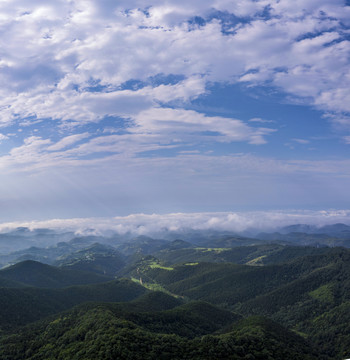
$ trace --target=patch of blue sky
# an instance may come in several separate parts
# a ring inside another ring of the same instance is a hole
[[[82,87],[76,84],[73,87],[74,90],[80,92],[80,91],[87,92],[102,92],[106,93],[116,91],[116,90],[120,91],[127,90],[136,91],[148,86],[156,87],[162,85],[174,85],[186,79],[185,75],[179,74],[164,74],[160,73],[155,75],[144,80],[134,79],[130,79],[117,86],[112,86],[109,84],[101,84],[101,79],[90,79],[87,84]]]
[[[342,29],[344,30],[338,31],[339,37],[331,40],[330,41],[323,44],[323,47],[330,47],[334,45],[335,44],[343,42],[345,40],[349,41],[350,39],[349,28],[345,29],[346,28]],[[313,39],[326,34],[331,33],[338,30],[335,27],[334,29],[330,29],[330,31],[324,32],[317,32],[304,34],[296,39],[297,42],[302,41],[308,39]]]
[[[238,24],[243,24],[251,22],[251,18],[246,18],[238,17],[233,14],[228,12],[218,11],[211,11],[205,18],[198,16],[193,17],[188,20],[188,24],[190,25],[190,31],[192,30],[191,28],[195,29],[199,27],[202,27],[206,25],[210,22],[214,20],[218,20],[221,24],[221,30],[223,34],[229,35],[233,33],[235,29]]]
[[[9,135],[3,134],[8,137],[7,138],[0,141],[0,156],[3,156],[9,153],[9,150],[10,152],[12,148],[22,145],[23,141],[23,139],[16,135],[10,134]]]
[[[105,159],[118,153],[119,152],[107,151],[96,151],[96,152],[86,155],[80,155],[76,156],[76,158],[82,161],[87,160],[92,160]]]
[[[106,93],[111,92],[116,90],[117,88],[116,86],[112,86],[109,84],[101,84],[101,80],[99,79],[90,78],[87,82],[87,83],[83,85],[75,84],[72,85],[73,90],[77,91],[78,92],[104,92]]]
[[[177,145],[174,149],[174,147],[164,147],[159,149],[143,151],[136,154],[137,159],[138,158],[170,158],[178,156],[179,152],[186,148],[187,147],[182,146],[178,147]]]
[[[112,91],[110,87],[109,86],[100,84],[99,81],[95,83],[97,84],[93,84],[83,88],[82,90],[85,92],[108,92]]]
[[[239,24],[246,24],[258,18],[266,20],[270,19],[271,17],[270,11],[271,9],[270,5],[266,5],[261,11],[257,13],[252,16],[238,16],[230,12],[226,11],[220,11],[212,9],[212,11],[208,12],[205,18],[200,16],[195,16],[189,19],[188,22],[189,24],[197,27],[200,26],[205,26],[209,22],[216,20],[220,21],[222,26],[222,30],[223,34],[231,34],[234,27]]]
[[[168,74],[170,75],[163,74],[159,73],[161,74],[158,74],[149,78],[148,83],[154,86],[165,85],[174,85],[184,80],[185,80],[186,77],[184,75],[180,74]]]
[[[65,126],[62,127],[62,122],[50,119],[41,119],[37,120],[33,118],[18,119],[18,122],[1,130],[0,133],[8,137],[0,143],[0,155],[5,155],[13,148],[23,145],[25,139],[33,136],[44,139],[50,139],[53,145],[54,144],[68,136],[86,133],[91,135],[66,146],[65,149],[69,149],[85,142],[90,138],[97,136],[105,136],[113,134],[119,135],[128,134],[128,128],[133,126],[132,121],[128,119],[110,116],[106,116],[102,120],[95,123],[87,123],[76,126],[69,126],[69,122],[66,122]],[[98,156],[104,157],[100,153]]]
[[[62,78],[63,74],[62,72],[54,67],[54,65],[42,64],[41,63],[37,64],[33,61],[34,62],[29,61],[24,65],[14,67],[6,66],[2,67],[1,72],[2,76],[6,79],[7,78],[11,81],[10,86],[17,91],[23,91],[28,90],[32,88],[36,85],[40,83],[48,84],[52,83],[56,83]]]
[[[52,141],[58,141],[66,136],[84,133],[89,133],[91,137],[109,135],[113,134],[120,135],[128,134],[129,133],[128,129],[134,126],[132,119],[111,116],[107,116],[100,120],[100,121],[85,123],[71,127],[69,127],[69,130],[61,129],[56,130],[60,124],[58,123],[55,131],[51,120],[51,128],[49,125],[49,131],[42,135],[49,136]]]
[[[325,34],[330,33],[331,33],[336,29],[335,27],[331,29],[327,29],[327,31],[319,31],[304,33],[295,39],[296,42],[299,42],[308,39],[313,39]],[[324,46],[334,42],[336,40],[332,40],[331,42],[324,44]],[[338,40],[340,39],[335,39]]]
[[[160,73],[150,77],[143,81],[135,79],[131,79],[123,83],[119,86],[119,90],[130,90],[135,91],[141,89],[145,87],[150,86],[154,87],[162,85],[174,85],[182,81],[187,77],[181,74],[166,74]]]
[[[87,131],[92,130],[90,131],[106,132],[111,131],[115,131],[121,134],[127,133],[128,131],[127,129],[134,126],[133,120],[132,120],[128,118],[124,118],[112,116],[105,116],[102,120],[97,123],[90,123],[85,125]]]
[[[42,128],[43,129],[51,130],[51,132],[56,132],[52,127],[48,126],[48,122],[47,119],[39,119],[35,116],[31,116],[24,118],[17,116],[13,122],[6,126],[0,127],[0,133],[8,136],[14,143],[18,142],[22,142],[23,138],[30,136],[34,136],[37,133],[42,132]]]
[[[262,145],[252,145],[241,142],[233,142],[229,144],[215,144],[215,149],[221,153],[228,152],[232,149],[242,152],[257,152],[262,155],[270,156],[288,159],[298,156],[305,158],[331,158],[335,156],[346,158],[346,150],[348,145],[344,144],[333,132],[331,125],[324,118],[324,113],[308,105],[294,104],[289,101],[288,95],[278,92],[273,88],[265,87],[247,87],[241,84],[228,85],[212,84],[207,94],[201,96],[185,107],[189,109],[204,113],[208,116],[215,116],[230,117],[244,121],[252,127],[259,127],[275,129],[275,133],[265,136],[267,143]]]

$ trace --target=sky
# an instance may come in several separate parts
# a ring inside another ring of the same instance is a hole
[[[54,0],[50,1],[0,0],[0,222],[56,219],[126,217],[135,214],[263,213],[280,211],[284,213],[336,211],[344,218],[342,210],[349,209],[350,159],[350,2],[338,0],[199,0],[142,1],[138,0]]]

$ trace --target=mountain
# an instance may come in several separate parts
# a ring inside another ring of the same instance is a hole
[[[15,251],[8,254],[4,254],[0,255],[0,263],[3,267],[27,260],[32,260],[51,265],[55,262],[57,258],[66,254],[76,251],[76,248],[66,242],[60,242],[56,244],[56,245],[44,248],[35,246]]]
[[[140,236],[116,246],[116,249],[126,256],[129,256],[135,253],[150,254],[157,251],[161,250],[169,245],[169,241],[165,240],[158,239],[154,239],[146,236]]]
[[[191,248],[195,247],[195,245],[186,241],[180,239],[176,239],[176,240],[171,241],[167,243],[165,249],[172,250],[183,249],[187,248]]]
[[[279,231],[281,234],[296,233],[294,232],[301,233],[305,233],[309,234],[316,233],[318,228],[315,226],[304,224],[296,224],[292,225],[286,226],[280,229]]]
[[[320,227],[312,226],[304,224],[296,224],[280,228],[277,232],[269,233],[259,233],[254,236],[258,239],[275,242],[278,241],[289,242],[296,245],[309,246],[307,245],[316,246],[329,246],[333,247],[338,246],[350,247],[350,226],[339,222],[338,224],[328,225]]]
[[[4,269],[0,270],[0,278],[31,286],[43,288],[60,288],[74,285],[78,285],[102,282],[106,282],[112,278],[88,272],[59,268],[31,260],[21,262]]]
[[[21,288],[0,288],[0,332],[9,330],[44,318],[82,303],[94,301],[103,302],[111,302],[130,301],[148,292],[145,288],[129,280],[123,279],[104,283],[76,286],[60,289],[35,288],[31,287]]]
[[[0,233],[0,253],[4,254],[8,253],[22,249],[28,248],[32,246],[41,247],[51,246],[56,243],[62,241],[68,241],[75,237],[74,233],[70,232],[57,232],[53,230],[49,229],[37,229],[31,230],[25,227],[20,227],[5,233]]]
[[[54,265],[64,268],[72,270],[88,271],[109,276],[115,276],[120,269],[124,267],[125,263],[125,257],[121,253],[111,246],[95,243],[87,248],[71,253],[60,256],[54,263]]]
[[[169,359],[309,359],[336,360],[350,357],[350,316],[350,249],[324,246],[330,239],[346,242],[342,238],[320,233],[285,232],[277,235],[294,240],[290,246],[284,241],[271,242],[236,236],[205,237],[196,239],[199,244],[178,239],[172,241],[141,237],[113,244],[92,242],[102,238],[93,236],[80,237],[45,248],[32,247],[13,255],[46,257],[60,266],[53,266],[33,261],[23,261],[0,270],[0,359],[42,359],[55,358],[112,359],[116,358]],[[347,225],[336,224],[329,231],[345,234]],[[299,224],[286,230],[319,231]],[[316,246],[296,246],[298,242],[316,240]],[[29,229],[19,229],[17,233],[31,237]],[[130,278],[107,281],[116,275]]]
[[[190,263],[179,265],[165,266],[155,259],[145,258],[139,262],[129,276],[138,276],[144,285],[150,284],[162,287],[168,292],[188,299],[206,301],[221,307],[233,310],[245,317],[255,315],[263,315],[302,335],[312,343],[320,345],[323,355],[335,359],[342,359],[350,356],[349,348],[343,344],[350,344],[349,325],[349,317],[345,313],[350,307],[350,251],[343,248],[323,248],[320,253],[304,256],[299,256],[287,262],[276,265],[254,266],[241,265],[226,263]]]
[[[344,237],[350,238],[350,226],[345,224],[339,223],[336,224],[323,226],[316,231],[319,233],[326,233],[326,234],[338,236],[343,238]]]
[[[262,318],[252,318],[241,321],[236,315],[201,302],[186,304],[165,311],[131,312],[118,304],[89,304],[81,305],[69,311],[19,330],[16,334],[3,338],[0,347],[0,357],[14,360],[37,359],[124,359],[179,359],[199,360],[204,359],[258,359],[315,360],[320,358],[314,355],[314,350],[300,337],[270,320]],[[219,329],[221,333],[215,333]]]
[[[275,243],[282,243],[286,244],[300,246],[310,246],[323,247],[321,246],[334,247],[339,246],[350,247],[350,237],[342,238],[333,235],[321,233],[310,233],[312,234],[298,232],[294,232],[283,234],[278,232],[276,233],[260,233],[256,236],[262,240]]]
[[[350,235],[350,226],[342,223],[338,223],[334,224],[321,226],[317,226],[305,224],[296,224],[283,227],[277,230],[279,233],[283,234],[294,233],[292,232],[311,234],[323,234],[331,236],[340,235],[345,235],[343,234]]]
[[[255,238],[251,238],[239,236],[231,236],[227,235],[229,236],[224,236],[207,238],[197,239],[196,244],[203,247],[220,248],[231,248],[241,246],[257,245],[265,243],[265,242],[259,239]]]
[[[98,256],[106,256],[113,255],[116,261],[118,256],[120,264],[117,267],[123,266],[124,257],[113,246],[97,243],[90,243],[97,238],[95,237],[88,237],[87,240],[84,236],[83,238],[75,238],[68,242],[60,242],[52,246],[44,248],[34,246],[9,253],[10,254],[0,255],[0,263],[3,267],[27,260],[32,260],[51,265],[72,265],[76,262],[86,260],[90,257],[95,255]],[[98,267],[94,270],[101,273],[105,273],[100,271],[99,272]]]
[[[179,249],[174,249],[168,248],[155,253],[155,257],[163,261],[167,264],[189,263],[202,262],[230,262],[238,264],[258,265],[277,264],[292,260],[298,257],[315,254],[320,254],[329,250],[325,247],[321,248],[311,247],[286,246],[277,244],[267,244],[265,245],[258,245],[240,246],[232,248],[200,248],[196,247]]]

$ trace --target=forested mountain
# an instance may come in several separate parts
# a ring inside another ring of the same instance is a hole
[[[277,244],[268,244],[264,245],[239,246],[232,248],[198,247],[175,249],[166,249],[155,253],[155,257],[169,264],[173,264],[191,262],[230,262],[238,264],[259,265],[275,264],[285,262],[301,256],[326,253],[329,249],[325,248],[288,246]]]
[[[177,239],[169,241],[142,237],[131,239],[129,243],[95,243],[96,236],[75,238],[46,248],[29,247],[27,254],[47,258],[53,266],[30,260],[22,261],[0,270],[0,359],[153,359],[158,358],[173,359],[343,359],[350,356],[350,260],[350,249],[322,246],[292,246],[282,242],[262,241],[240,237],[221,236],[216,239],[210,238],[196,239],[197,243]]]
[[[126,260],[122,254],[114,248],[110,246],[95,243],[87,248],[60,256],[54,263],[54,265],[70,269],[93,272],[109,276],[115,276],[119,270],[125,266]]]
[[[2,358],[21,359],[136,359],[266,359],[296,359],[317,360],[316,353],[302,338],[271,321],[260,317],[241,320],[235,315],[205,303],[195,302],[163,311],[131,311],[118,304],[92,304],[79,306],[70,311],[24,328],[16,334],[4,338],[2,345]],[[142,306],[147,307],[147,301],[143,301]],[[154,306],[152,300],[148,307]]]
[[[350,340],[348,333],[348,316],[340,316],[348,308],[350,299],[350,251],[346,249],[335,248],[319,254],[299,257],[283,264],[269,265],[258,267],[228,263],[190,263],[165,267],[153,259],[146,258],[137,264],[136,271],[144,283],[156,283],[165,288],[170,293],[182,296],[187,299],[207,301],[213,304],[232,310],[245,316],[254,315],[262,315],[270,318],[310,339],[313,343],[322,344],[323,353],[334,358],[341,358],[350,354],[349,350],[339,344],[348,344]],[[341,342],[336,336],[329,336],[325,340],[323,331],[334,334],[342,328]],[[135,276],[135,268],[131,273]]]
[[[70,308],[78,304],[90,301],[111,302],[129,301],[134,299],[148,291],[145,288],[133,282],[125,279],[110,282],[97,284],[76,286],[59,289],[49,289],[29,287],[17,289],[15,288],[0,288],[0,303],[1,307],[0,316],[0,330],[12,329],[20,325],[24,325],[29,323]]]
[[[69,269],[59,268],[34,261],[28,260],[16,264],[4,269],[0,270],[0,279],[4,279],[20,283],[25,285],[38,287],[51,288],[60,288],[75,285],[90,284],[92,283],[105,282],[113,278],[101,275],[100,275],[85,271],[73,271]]]

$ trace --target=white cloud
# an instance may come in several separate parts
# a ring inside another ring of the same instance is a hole
[[[72,135],[64,138],[55,144],[49,139],[33,136],[26,138],[23,144],[14,148],[6,155],[0,156],[0,167],[3,173],[9,172],[46,171],[45,169],[60,168],[75,169],[79,173],[80,169],[84,167],[90,171],[111,171],[128,166],[133,167],[137,173],[148,173],[150,169],[153,174],[171,173],[171,169],[178,169],[179,178],[194,177],[198,182],[201,177],[213,180],[212,174],[222,174],[222,178],[233,179],[248,176],[254,178],[263,175],[279,176],[292,175],[298,176],[305,174],[319,176],[350,177],[350,160],[312,160],[265,158],[253,154],[235,153],[224,155],[205,155],[198,152],[187,151],[186,146],[191,146],[204,137],[208,143],[215,142],[225,142],[244,141],[254,144],[260,144],[264,142],[264,137],[270,134],[272,130],[263,128],[251,128],[239,120],[220,117],[208,117],[194,111],[190,111],[159,108],[141,114],[135,120],[136,125],[127,134],[113,134],[98,136],[89,139],[86,133]],[[138,157],[139,153],[164,149],[178,149],[176,157],[168,157],[164,155],[157,157]],[[292,140],[302,144],[307,144],[308,140],[296,138]],[[212,129],[213,133],[202,134],[203,129]],[[349,141],[345,135],[344,140]]]
[[[268,120],[260,118],[253,118],[248,120],[250,121],[249,122],[265,123],[274,123],[276,122],[272,120]]]
[[[170,142],[174,139],[178,138],[186,142],[202,140],[218,142],[247,141],[252,144],[262,144],[267,141],[263,137],[275,131],[274,129],[250,127],[240,120],[230,118],[218,117],[210,117],[194,111],[189,110],[162,108],[154,108],[140,113],[135,117],[136,127],[130,130],[135,133],[148,134],[154,135],[159,134],[166,137],[166,141]]]
[[[204,142],[211,144],[219,143],[244,142],[256,145],[264,144],[267,136],[273,133],[274,129],[259,127],[252,127],[238,119],[222,117],[211,117],[192,110],[165,108],[152,108],[141,112],[125,120],[126,126],[123,133],[110,131],[93,137],[87,132],[66,136],[57,142],[37,136],[26,137],[22,145],[12,148],[8,154],[0,157],[0,166],[4,169],[15,169],[19,165],[21,170],[38,169],[68,165],[77,166],[90,163],[89,156],[93,159],[92,163],[107,160],[114,155],[118,157],[137,157],[141,153],[153,150],[179,148],[180,154],[183,147]],[[97,154],[99,160],[93,160]]]
[[[6,123],[17,117],[35,116],[40,118],[69,119],[76,121],[93,121],[111,113],[125,114],[134,112],[148,106],[154,101],[168,101],[173,98],[187,99],[205,92],[205,81],[244,81],[254,84],[268,81],[295,96],[308,97],[309,103],[331,111],[349,111],[348,91],[349,73],[348,67],[349,43],[344,37],[341,23],[349,12],[349,7],[344,7],[343,2],[330,0],[293,2],[293,6],[280,1],[230,1],[222,0],[191,3],[187,1],[169,2],[152,1],[144,13],[145,2],[136,1],[115,3],[107,1],[55,1],[48,4],[41,1],[33,3],[18,1],[3,1],[0,6],[1,14],[2,36],[12,41],[5,41],[2,48],[0,85],[1,89],[1,120]],[[130,93],[118,90],[119,85],[130,79],[144,80],[159,73],[184,75],[187,80],[180,85],[166,86]],[[232,34],[223,34],[220,21],[215,19],[200,27],[189,26],[186,21],[195,16],[208,16],[214,9],[231,13],[237,16],[251,16],[251,22],[232,25]],[[88,88],[91,81],[107,87],[109,94],[88,93]],[[268,6],[273,17],[267,20],[258,15]]]
[[[9,137],[5,135],[0,133],[0,143],[4,140],[10,139],[9,138]]]
[[[62,139],[56,143],[52,145],[47,148],[48,151],[56,151],[61,150],[80,141],[90,136],[89,135],[88,133],[83,133],[81,134],[77,134],[68,136]]]
[[[19,226],[24,226],[30,228],[31,230],[39,228],[48,228],[60,231],[74,231],[80,234],[89,233],[94,229],[96,234],[103,234],[114,231],[120,234],[145,235],[162,236],[165,232],[172,231],[179,232],[191,230],[210,230],[240,232],[251,229],[264,230],[274,230],[280,227],[300,223],[319,226],[340,222],[350,224],[350,210],[333,210],[319,211],[301,210],[289,211],[277,210],[274,211],[236,212],[182,213],[158,214],[135,214],[110,218],[90,218],[56,219],[41,221],[29,221],[6,223],[0,224],[0,231],[5,232],[10,230]]]
[[[309,144],[310,142],[309,140],[303,139],[295,138],[291,140],[300,144]]]
[[[343,137],[344,141],[348,144],[350,144],[350,136],[347,136]]]

